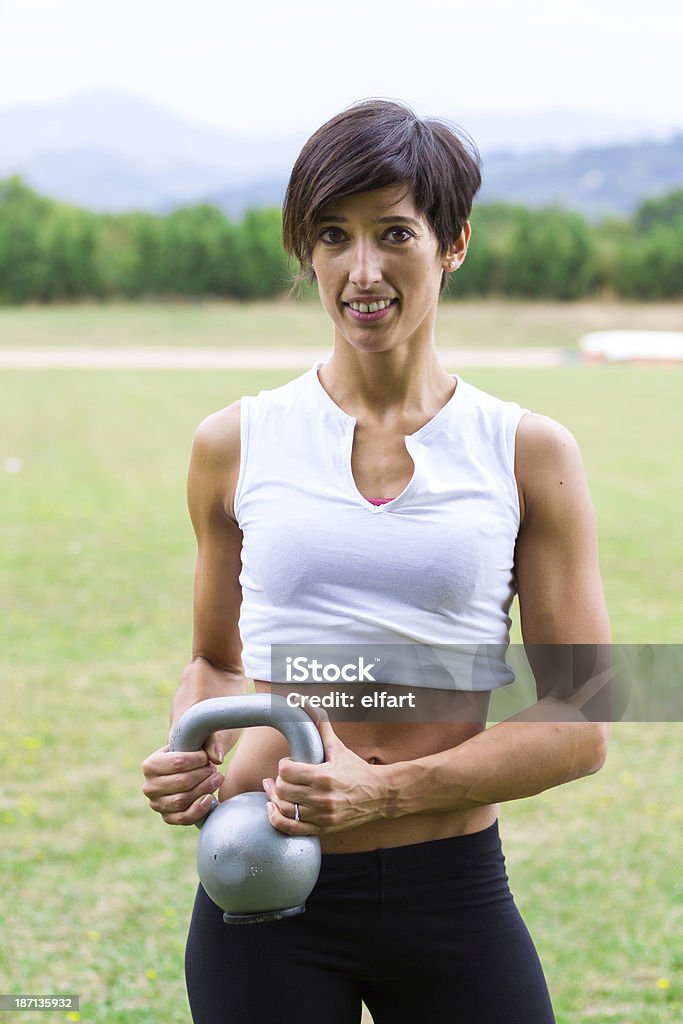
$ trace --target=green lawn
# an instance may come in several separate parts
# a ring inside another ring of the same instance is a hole
[[[81,1019],[101,1024],[186,1024],[189,1020],[182,971],[184,941],[195,885],[193,830],[170,829],[148,810],[141,792],[140,761],[164,741],[169,702],[189,649],[194,543],[184,503],[185,473],[193,429],[202,416],[244,394],[285,381],[291,373],[31,372],[0,373],[1,626],[0,759],[4,769],[0,802],[0,854],[2,870],[0,992],[81,993]],[[680,1021],[683,996],[681,933],[681,725],[639,724],[615,724],[608,764],[594,777],[500,809],[511,887],[540,950],[561,1024],[673,1024]],[[602,559],[615,642],[677,643],[680,639],[683,479],[681,471],[681,374],[668,368],[575,368],[559,370],[467,372],[470,382],[564,421],[582,444],[598,514]],[[3,469],[9,458],[22,459],[19,473]],[[45,1014],[40,1020],[67,1020],[66,1014]],[[193,343],[177,334],[165,342]]]
[[[0,307],[0,345],[39,346],[276,346],[325,346],[331,342],[331,327],[316,297],[308,300],[249,303],[198,301],[58,305],[52,306]],[[590,301],[567,303],[479,299],[467,301],[442,301],[439,311],[437,342],[444,347],[458,346],[465,347],[549,346],[575,350],[579,336],[591,330],[626,329],[680,330],[683,322],[683,302],[635,303],[620,301]]]

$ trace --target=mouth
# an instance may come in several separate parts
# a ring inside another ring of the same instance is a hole
[[[392,308],[399,303],[396,298],[389,300],[380,300],[367,303],[355,302],[351,303],[345,302],[343,304],[349,315],[357,322],[372,322],[380,320],[388,316]]]

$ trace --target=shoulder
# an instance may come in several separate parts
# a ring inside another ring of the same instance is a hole
[[[517,430],[516,452],[521,464],[532,463],[537,469],[546,464],[553,464],[564,457],[570,458],[579,454],[579,445],[570,430],[552,418],[539,413],[527,412],[521,417]]]
[[[188,478],[188,493],[191,509],[204,503],[221,506],[229,518],[234,518],[233,498],[239,472],[240,458],[241,399],[224,408],[211,414],[201,421],[194,433]]]
[[[230,405],[204,418],[196,429],[193,440],[193,452],[206,459],[226,459],[236,447],[239,458],[241,411],[242,400],[238,400]]]
[[[570,430],[555,420],[542,414],[527,412],[520,420],[517,428],[515,450],[515,473],[519,487],[523,522],[533,513],[551,505],[560,496],[576,495],[577,491],[586,492],[585,474],[581,452],[577,441]]]

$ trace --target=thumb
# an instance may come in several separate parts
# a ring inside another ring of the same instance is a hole
[[[215,764],[222,764],[224,759],[224,749],[218,733],[214,733],[205,744],[205,749],[211,761]]]
[[[303,705],[303,708],[316,725],[320,733],[326,755],[334,749],[344,745],[335,732],[325,709],[311,706],[306,700]]]

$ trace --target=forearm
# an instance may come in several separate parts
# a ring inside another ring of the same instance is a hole
[[[190,661],[184,671],[172,702],[170,717],[169,739],[175,725],[185,711],[199,701],[212,698],[245,695],[248,691],[248,679],[241,673],[220,668],[201,656],[197,656]],[[241,729],[223,730],[224,749],[226,753],[238,740]]]
[[[547,721],[550,698],[501,723],[494,725],[454,748],[414,760],[386,766],[387,817],[398,817],[412,813],[466,809],[528,797],[575,779],[594,773],[605,762],[608,728],[601,723],[587,722],[566,704],[554,701],[553,721]]]

